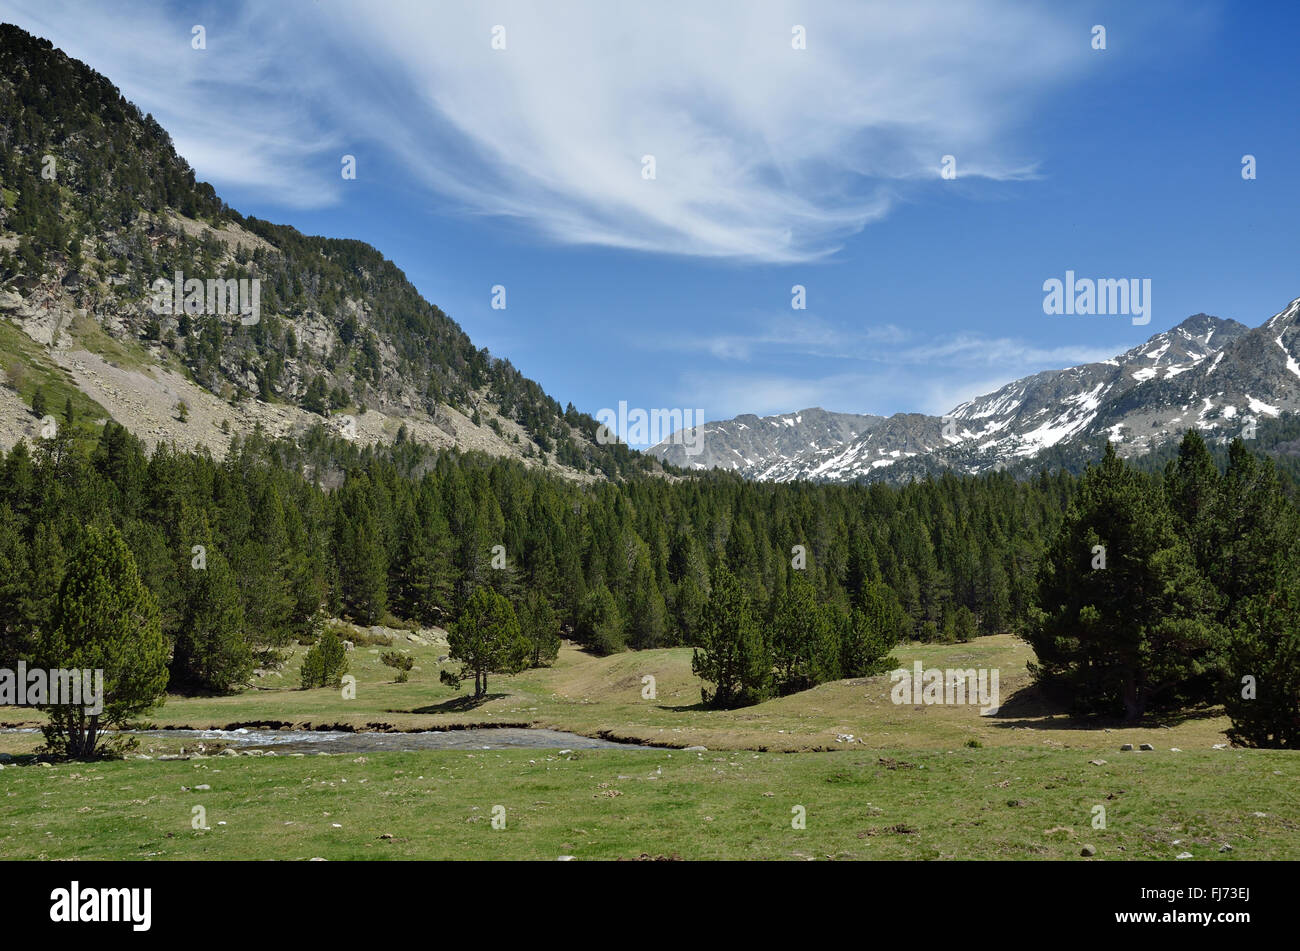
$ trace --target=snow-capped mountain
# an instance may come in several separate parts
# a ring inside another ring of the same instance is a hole
[[[817,409],[759,419],[753,415],[704,425],[703,452],[687,457],[681,445],[662,443],[649,451],[665,461],[686,468],[727,468],[753,479],[830,481],[899,480],[944,467],[976,473],[1025,461],[1047,449],[1091,445],[1107,437],[1126,455],[1148,451],[1193,427],[1222,436],[1249,435],[1251,423],[1300,408],[1300,305],[1300,298],[1254,330],[1234,320],[1198,314],[1111,360],[1031,375],[956,407],[943,416],[899,413],[891,417],[845,416]],[[834,427],[827,420],[848,421]]]

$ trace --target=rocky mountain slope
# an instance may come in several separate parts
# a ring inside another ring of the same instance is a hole
[[[225,204],[176,152],[166,131],[124,99],[108,79],[14,25],[0,25],[0,367],[7,392],[0,399],[0,446],[41,433],[47,415],[64,424],[64,408],[86,436],[102,419],[115,418],[146,440],[223,451],[231,435],[261,428],[283,434],[321,425],[360,440],[407,438],[516,456],[529,464],[554,466],[577,478],[659,469],[658,462],[619,445],[600,445],[595,420],[553,400],[512,366],[475,346],[452,319],[422,297],[393,263],[363,242],[305,236],[294,229],[244,216]],[[180,274],[183,295],[159,294],[157,281],[175,282]],[[234,294],[257,282],[255,306]],[[50,405],[49,414],[31,413],[33,401]]]
[[[753,417],[706,425],[700,455],[686,457],[680,445],[660,444],[650,453],[685,468],[704,468],[707,460],[751,478],[778,481],[801,479],[817,481],[901,480],[946,468],[975,473],[1091,451],[1102,438],[1116,442],[1124,455],[1137,455],[1165,444],[1193,426],[1221,437],[1251,434],[1258,422],[1300,409],[1300,302],[1300,298],[1254,329],[1237,322],[1199,313],[1112,360],[1028,376],[956,407],[942,417],[917,414],[850,418],[873,420],[858,433],[839,437],[827,431],[801,448],[779,428],[780,416],[745,424],[744,441],[738,439],[737,424]],[[836,417],[819,409],[797,415]]]

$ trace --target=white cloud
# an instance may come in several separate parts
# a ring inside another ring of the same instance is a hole
[[[1036,174],[1014,133],[1037,97],[1076,72],[1089,50],[1076,22],[1051,8],[994,0],[979,5],[923,0],[902,3],[664,2],[654,4],[478,2],[362,4],[292,2],[222,6],[208,18],[208,50],[189,50],[190,21],[197,16],[84,5],[52,7],[43,0],[3,0],[0,9],[102,71],[169,129],[202,178],[263,190],[284,203],[310,207],[339,199],[338,154],[364,142],[385,150],[437,194],[464,212],[517,217],[554,241],[773,263],[806,260],[832,253],[845,238],[888,213],[901,190],[935,178],[941,155],[956,155],[959,177],[1015,180]],[[807,28],[807,50],[791,49],[792,25]],[[657,180],[641,178],[641,157],[655,155]],[[491,29],[506,27],[507,50],[490,48]]]
[[[1059,346],[1044,347],[1011,338],[988,338],[971,333],[922,344],[908,343],[905,332],[892,325],[836,336],[827,328],[813,327],[810,333],[793,338],[789,346],[797,352],[839,357],[839,363],[818,363],[803,373],[781,370],[782,340],[762,332],[750,337],[706,338],[693,342],[696,349],[712,344],[714,356],[728,356],[754,367],[742,372],[684,373],[677,386],[689,405],[703,407],[708,419],[723,419],[744,413],[770,415],[818,405],[831,411],[891,415],[897,411],[942,415],[968,400],[994,392],[1011,381],[1038,372],[1105,360],[1126,349],[1121,345],[1110,347]]]
[[[154,117],[171,136],[178,152],[193,166],[199,179],[212,182],[220,194],[223,187],[239,186],[266,200],[294,208],[317,208],[338,201],[340,134],[329,127],[328,103],[305,87],[308,74],[295,67],[295,46],[290,36],[269,30],[254,8],[223,7],[220,16],[168,14],[161,8],[133,4],[128,15],[120,4],[51,4],[44,0],[0,0],[0,17],[42,37],[105,75],[129,100]],[[205,28],[206,49],[193,50],[191,30],[197,19]]]
[[[990,338],[974,333],[964,333],[909,348],[890,355],[892,359],[919,365],[938,364],[947,367],[996,367],[1017,375],[1049,368],[1053,369],[1107,360],[1124,351],[1122,346],[1091,346],[1069,345],[1042,347],[1012,338]]]
[[[719,359],[747,362],[761,356],[806,356],[841,359],[873,359],[883,352],[881,346],[902,343],[906,338],[905,331],[891,323],[847,328],[805,313],[792,311],[793,316],[755,318],[757,329],[748,333],[717,334],[701,336],[637,337],[633,342],[640,348],[707,354]]]

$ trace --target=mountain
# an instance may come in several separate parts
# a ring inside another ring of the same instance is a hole
[[[704,436],[698,453],[688,453],[687,446],[666,442],[653,450],[664,460],[685,468],[708,469],[718,468],[738,470],[750,478],[763,479],[772,477],[762,463],[844,445],[873,427],[885,421],[883,417],[828,412],[820,408],[809,408],[795,413],[760,418],[749,413],[727,421],[708,423],[703,426]]]
[[[1300,302],[1299,298],[1258,328],[1200,313],[1111,360],[1031,375],[956,407],[942,417],[901,413],[890,417],[848,417],[869,422],[858,433],[839,437],[826,429],[819,440],[799,447],[774,422],[791,417],[768,417],[753,425],[754,416],[705,425],[701,453],[687,458],[682,445],[663,443],[649,452],[684,468],[707,468],[707,460],[751,478],[775,481],[899,481],[947,468],[974,474],[994,469],[1021,468],[1050,457],[1058,461],[1091,451],[1101,439],[1110,439],[1126,456],[1144,453],[1164,445],[1192,426],[1224,437],[1249,433],[1252,424],[1300,409]],[[744,445],[737,440],[736,423],[746,422]]]
[[[276,436],[322,426],[364,442],[401,438],[513,456],[581,478],[660,468],[655,459],[597,441],[595,419],[560,405],[510,364],[476,347],[451,317],[424,299],[393,263],[362,241],[306,236],[292,228],[244,216],[224,203],[175,151],[167,131],[124,98],[108,79],[14,25],[0,25],[0,319],[0,447],[39,435],[44,424],[31,411],[33,401],[49,405],[52,415],[71,407],[74,432],[89,437],[104,419],[114,418],[146,441],[223,452],[231,436],[259,429]],[[181,285],[180,307],[171,291],[159,292],[158,280]]]

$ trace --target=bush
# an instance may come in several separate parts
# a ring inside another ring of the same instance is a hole
[[[409,679],[409,671],[414,667],[414,658],[407,654],[403,654],[397,651],[386,651],[380,655],[382,663],[398,671],[394,682],[403,683]]]
[[[301,672],[302,684],[303,689],[327,686],[338,686],[348,666],[344,645],[332,629],[327,629],[321,635],[315,646],[310,649],[304,659]]]

